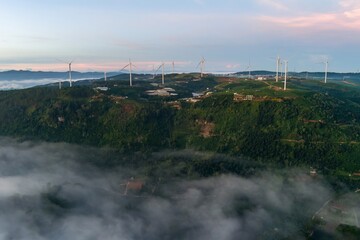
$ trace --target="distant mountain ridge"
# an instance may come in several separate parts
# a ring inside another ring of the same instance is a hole
[[[10,70],[6,71],[0,72],[0,81],[5,80],[19,80],[17,81],[33,79],[31,80],[42,79],[68,79],[68,72],[42,71],[18,70]],[[339,80],[353,80],[360,81],[360,73],[346,73],[328,72],[328,79]],[[72,79],[97,79],[105,77],[103,72],[84,72],[72,71]],[[324,72],[289,72],[289,77],[294,77],[312,79],[318,79],[324,77]],[[260,70],[251,71],[251,76],[275,76],[276,72],[272,71]],[[116,72],[108,72],[106,77],[111,77],[122,74],[126,74],[128,73]],[[247,76],[249,75],[249,71],[240,71],[232,74],[238,75]]]
[[[360,81],[360,73],[353,73],[355,72],[349,73],[328,72],[328,77],[329,79],[338,80],[356,80]],[[324,78],[324,72],[305,72],[307,71],[299,72],[291,72],[291,71],[288,73],[290,77],[295,77],[307,79],[315,79]],[[276,72],[272,71],[256,70],[255,71],[251,71],[251,75],[254,76],[275,76]],[[242,75],[246,76],[249,75],[249,71],[242,71],[240,72],[236,72],[235,75]]]

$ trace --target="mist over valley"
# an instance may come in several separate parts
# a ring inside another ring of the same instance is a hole
[[[155,171],[147,171],[145,166],[133,167],[137,161],[143,161],[144,156],[124,155],[109,149],[92,149],[62,143],[22,142],[2,137],[0,151],[1,176],[0,177],[1,239],[120,239],[206,239],[255,239],[303,238],[307,235],[306,223],[310,221],[312,215],[327,200],[333,197],[333,191],[323,179],[313,179],[300,169],[290,169],[283,171],[259,170],[247,177],[231,174],[207,177],[194,174],[181,177],[163,176]],[[146,161],[165,162],[172,158],[185,162],[197,159],[204,161],[212,161],[217,158],[228,159],[228,157],[188,151],[182,152],[172,152],[166,151],[148,155]],[[125,185],[130,181],[141,181],[145,187],[140,191],[130,190],[125,194]],[[255,168],[246,160],[236,159],[244,162],[245,168]]]

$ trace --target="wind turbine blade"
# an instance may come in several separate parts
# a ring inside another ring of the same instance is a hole
[[[129,66],[131,64],[127,64],[127,65],[123,67],[120,71],[120,72]]]
[[[202,61],[200,61],[197,66],[196,69],[199,68],[200,64],[201,66]]]
[[[162,63],[157,69],[155,72],[155,74],[160,70],[163,65]]]

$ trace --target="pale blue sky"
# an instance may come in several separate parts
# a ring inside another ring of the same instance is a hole
[[[124,1],[120,0],[0,0],[0,69],[66,70],[66,66],[55,59],[67,61],[75,59],[74,70],[119,70],[130,57],[140,70],[148,70],[162,61],[169,62],[176,61],[176,71],[194,71],[198,61],[203,56],[207,59],[206,71],[243,71],[250,61],[253,69],[274,70],[276,54],[288,60],[290,70],[323,71],[322,61],[328,57],[331,71],[357,71],[360,67],[360,46],[360,0],[261,0],[185,0],[181,1],[147,0]]]

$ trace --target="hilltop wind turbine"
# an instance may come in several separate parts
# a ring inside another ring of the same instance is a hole
[[[104,75],[104,80],[107,81],[107,74],[105,70]]]
[[[328,61],[327,58],[324,62],[325,66],[325,70],[324,83],[326,84],[327,83],[328,69]]]
[[[155,75],[157,71],[161,68],[162,68],[162,84],[163,86],[165,82],[164,81],[164,67],[165,63],[163,62],[158,68],[155,73]]]
[[[70,87],[72,87],[72,71],[71,66],[73,61],[72,60],[69,64],[68,62],[69,68],[69,77]]]
[[[249,58],[249,62],[248,65],[246,69],[247,70],[249,71],[248,77],[250,80],[251,76],[251,62]]]
[[[121,69],[120,72],[126,68],[129,67],[129,85],[132,86],[132,69],[134,65],[132,63],[130,58],[129,60],[129,64],[128,64]]]
[[[58,61],[64,63],[68,65],[68,69],[69,79],[70,87],[72,87],[72,67],[71,69],[72,63],[75,61],[73,60],[69,62],[64,61],[60,59],[55,59]],[[59,87],[61,90],[61,87],[59,83]]]
[[[202,57],[201,61],[198,63],[197,68],[200,66],[201,74],[200,75],[202,79],[203,77],[203,73],[204,75],[203,71],[204,73],[205,63],[206,61],[204,57]]]
[[[288,90],[287,89],[287,81],[288,67],[288,61],[286,60],[284,60],[284,66],[285,64],[284,69],[285,67],[284,71],[285,75],[284,80],[284,91]]]
[[[162,63],[162,84],[163,86],[165,82],[164,81],[164,65],[166,64]]]
[[[152,70],[153,69],[152,71],[153,73],[153,79],[155,79],[155,77],[156,73],[154,63],[153,66]]]
[[[172,74],[175,74],[174,70],[175,68],[175,62],[173,60],[172,65]]]
[[[281,59],[278,55],[276,61],[276,82],[278,82],[279,78],[279,70],[281,63]]]

